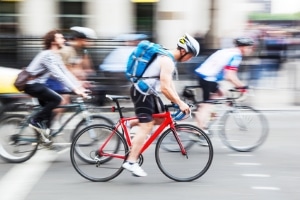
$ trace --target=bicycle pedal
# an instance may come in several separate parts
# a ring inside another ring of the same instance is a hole
[[[46,146],[52,145],[53,143],[54,142],[50,140],[46,138],[47,139],[42,138],[40,139],[42,144]]]
[[[16,145],[18,143],[15,141],[11,141],[7,144],[12,145]]]
[[[50,151],[51,150],[58,152],[56,153],[62,153],[67,151],[68,149],[69,151],[69,146],[63,145],[57,145],[54,143],[53,143],[48,147]]]

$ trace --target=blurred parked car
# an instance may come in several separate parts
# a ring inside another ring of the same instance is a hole
[[[17,76],[17,74],[22,70],[10,68],[4,67],[0,67],[0,94],[11,94],[20,93],[14,86],[13,84]]]
[[[13,84],[17,76],[17,74],[22,70],[4,67],[0,67],[0,114],[3,108],[5,108],[5,105],[26,100],[29,100],[30,98],[29,96],[25,94],[20,92],[15,88]]]

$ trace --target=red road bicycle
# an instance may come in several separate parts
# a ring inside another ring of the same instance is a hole
[[[161,172],[170,179],[181,182],[186,182],[195,180],[202,176],[209,168],[212,162],[213,156],[213,146],[208,136],[201,130],[197,127],[189,124],[179,124],[173,119],[171,110],[175,104],[165,105],[166,112],[153,115],[153,118],[163,118],[164,120],[145,142],[141,150],[138,162],[142,166],[144,159],[143,154],[147,149],[154,150],[155,158],[157,164]],[[127,100],[131,98],[124,96],[105,95],[105,96],[116,103],[115,110],[119,112],[120,118],[117,123],[113,126],[102,124],[95,124],[87,127],[80,131],[73,140],[71,147],[70,154],[72,164],[76,171],[83,177],[91,181],[101,182],[108,181],[116,177],[123,171],[122,164],[126,160],[132,144],[129,131],[126,125],[127,121],[137,119],[137,117],[124,117],[120,105],[119,100]],[[185,148],[185,143],[189,142],[196,135],[207,142],[207,146],[194,145],[189,148]],[[173,145],[176,150],[172,151],[167,151],[163,147],[167,145]],[[155,148],[148,148],[156,141]]]

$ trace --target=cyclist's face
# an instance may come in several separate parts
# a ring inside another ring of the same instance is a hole
[[[253,46],[244,46],[242,52],[243,50],[243,55],[246,56],[252,55],[251,54],[253,51]]]
[[[59,33],[55,34],[55,42],[58,47],[58,48],[62,48],[64,46],[65,40],[63,35]]]
[[[182,62],[184,62],[190,60],[193,56],[193,54],[192,53],[188,53],[184,50],[182,49],[180,52],[180,56],[181,56],[179,60],[177,61]]]
[[[189,53],[185,55],[181,60],[181,62],[184,62],[190,60],[193,56],[193,54],[191,53]]]

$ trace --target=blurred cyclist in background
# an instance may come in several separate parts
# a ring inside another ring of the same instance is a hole
[[[220,88],[218,82],[224,80],[228,81],[236,87],[241,87],[245,86],[243,82],[237,77],[238,68],[242,60],[242,56],[246,56],[251,54],[253,50],[254,41],[250,38],[238,38],[234,40],[235,47],[222,49],[217,51],[207,58],[199,67],[195,69],[195,72],[199,78],[199,83],[202,89],[203,101],[205,101],[221,97],[225,94]],[[212,109],[213,104],[207,103],[201,103],[198,108],[198,111],[196,115],[197,122],[200,129],[204,130],[205,133],[208,133],[207,125]]]
[[[62,99],[60,95],[50,88],[45,84],[50,75],[59,81],[71,91],[78,95],[85,97],[87,96],[85,90],[73,75],[69,71],[65,66],[61,59],[61,57],[59,54],[59,50],[64,46],[65,40],[63,35],[59,30],[54,30],[47,33],[44,37],[44,50],[39,53],[31,62],[28,66],[27,70],[30,74],[34,75],[39,74],[43,74],[37,78],[28,81],[25,87],[24,92],[28,94],[33,97],[37,98],[42,108],[31,120],[29,126],[38,131],[41,135],[43,139],[46,143],[50,142],[48,138],[50,131],[50,127],[53,115],[52,111],[56,107],[61,103]]]
[[[88,76],[94,72],[94,71],[91,59],[86,48],[91,44],[89,40],[97,38],[95,31],[89,28],[85,27],[80,27],[76,26],[70,28],[71,32],[69,34],[69,39],[63,47],[58,51],[61,57],[63,62],[67,68],[80,82],[82,86],[87,89],[91,87],[88,81],[86,81]],[[69,92],[69,89],[67,88],[61,83],[53,77],[49,77],[46,83],[48,87],[59,93],[64,93]],[[62,94],[63,100],[60,105],[64,105],[70,103],[70,94]],[[61,113],[66,109],[60,108],[54,110],[57,119],[62,116]]]
[[[86,81],[86,79],[89,75],[95,73],[94,68],[92,60],[87,49],[91,44],[91,40],[96,39],[98,39],[94,30],[86,27],[81,27],[75,26],[70,28],[71,32],[71,38],[67,43],[66,47],[61,49],[60,53],[64,62],[68,68],[78,79],[82,81]]]
[[[123,34],[118,36],[113,40],[122,42],[123,45],[118,47],[109,53],[109,55],[105,57],[103,63],[99,66],[99,70],[103,72],[121,72],[123,76],[126,69],[128,58],[137,45],[140,41],[148,38],[148,36],[144,34]]]
[[[70,28],[71,32],[70,33],[69,39],[63,47],[59,50],[59,54],[60,54],[64,63],[71,73],[74,74],[76,78],[80,81],[85,88],[87,88],[90,86],[86,79],[90,74],[94,73],[94,68],[90,57],[86,48],[91,44],[89,40],[97,38],[95,31],[89,28],[85,27],[80,27],[76,26]],[[61,84],[58,81],[51,77],[47,81],[47,85],[57,92],[67,92],[68,90]]]

